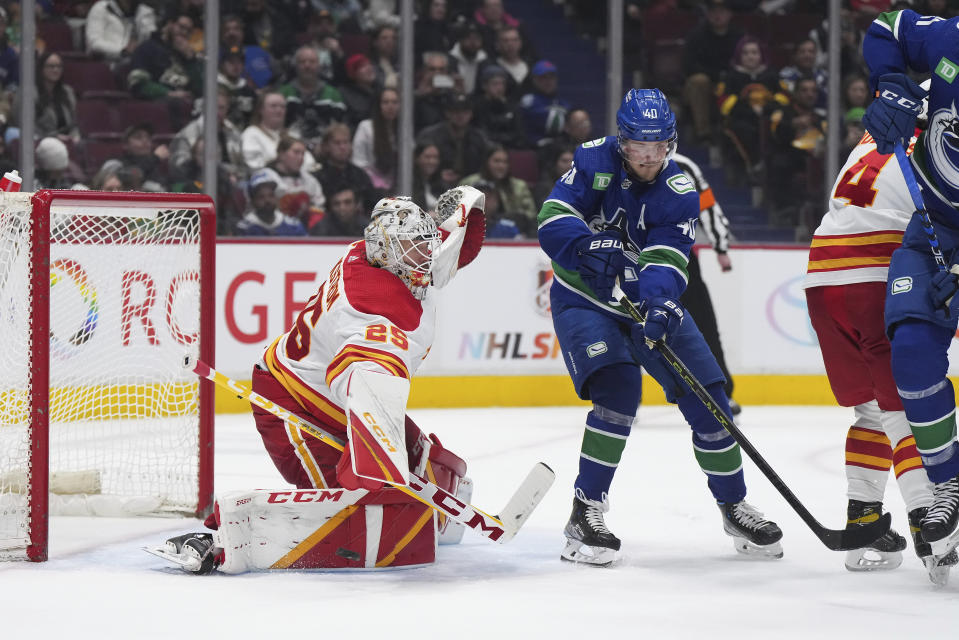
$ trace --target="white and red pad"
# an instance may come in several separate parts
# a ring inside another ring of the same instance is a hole
[[[349,420],[348,441],[353,473],[358,477],[400,485],[407,485],[409,477],[408,458],[405,437],[405,412],[410,386],[409,379],[359,369],[352,372],[349,383],[347,405],[347,415]]]
[[[440,196],[437,207],[439,222],[438,226],[443,238],[441,245],[434,253],[432,272],[432,284],[439,288],[449,283],[460,268],[465,266],[474,260],[480,251],[485,237],[485,194],[471,186],[460,186],[449,190]]]
[[[315,489],[261,490],[229,493],[219,497],[217,503],[219,528],[214,534],[215,546],[224,550],[224,560],[218,570],[230,574],[261,570],[344,569],[378,569],[426,565],[435,562],[436,534],[435,511],[398,490],[389,488],[373,492],[335,489]]]

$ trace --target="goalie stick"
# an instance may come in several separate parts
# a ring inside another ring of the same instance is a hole
[[[497,516],[492,516],[468,503],[464,503],[448,492],[423,478],[410,472],[409,485],[389,484],[453,520],[495,542],[506,543],[514,537],[538,505],[555,479],[555,473],[545,464],[540,462],[535,464],[525,479]],[[232,391],[238,398],[246,400],[284,420],[301,431],[340,451],[344,451],[344,442],[320,427],[293,414],[199,360],[193,361],[188,357],[184,363],[196,374]]]
[[[839,530],[828,529],[819,523],[728,416],[722,410],[709,393],[668,345],[662,341],[655,341],[651,346],[659,351],[663,358],[678,374],[721,425],[725,428],[799,516],[827,548],[837,551],[843,551],[865,547],[879,538],[889,530],[891,522],[891,513],[885,513],[878,520],[865,525]],[[629,300],[617,284],[614,288],[614,295],[629,315],[638,323],[644,324],[646,319]]]

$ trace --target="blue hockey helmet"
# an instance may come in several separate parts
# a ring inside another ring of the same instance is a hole
[[[618,138],[621,148],[626,140],[640,141],[669,142],[668,156],[672,155],[675,151],[678,138],[675,114],[671,111],[668,100],[659,89],[630,89],[626,94],[617,113]]]

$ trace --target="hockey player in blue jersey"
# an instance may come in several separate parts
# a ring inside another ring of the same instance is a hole
[[[578,396],[592,401],[582,443],[572,514],[564,532],[568,540],[562,559],[603,566],[612,562],[621,543],[605,525],[603,514],[609,509],[608,492],[641,398],[641,365],[662,385],[669,400],[676,403],[692,428],[695,457],[708,478],[708,485],[721,510],[725,532],[734,537],[737,551],[781,558],[781,529],[744,501],[746,493],[740,447],[645,341],[666,340],[729,415],[723,376],[694,321],[677,302],[687,283],[687,262],[700,210],[697,189],[671,159],[677,143],[675,118],[664,95],[657,89],[633,89],[627,93],[617,114],[618,135],[585,142],[575,152],[572,168],[559,179],[537,216],[540,245],[553,261],[554,277],[550,292],[555,331]],[[611,297],[617,279],[626,295],[648,316],[645,326],[634,323]]]
[[[926,93],[906,72],[932,73],[928,99],[928,128],[918,138],[910,160],[948,267],[939,271],[919,216],[913,216],[905,232],[902,247],[893,254],[889,268],[885,314],[886,329],[891,345],[892,372],[923,464],[933,486],[934,500],[921,522],[921,532],[935,556],[944,556],[959,544],[959,446],[956,439],[955,395],[952,383],[947,379],[948,361],[947,350],[956,331],[959,308],[959,195],[959,84],[959,19],[944,20],[907,10],[881,13],[868,29],[862,48],[869,69],[871,86],[877,92],[862,121],[882,154],[892,153],[896,145],[907,144]]]

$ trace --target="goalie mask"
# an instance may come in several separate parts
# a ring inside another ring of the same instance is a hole
[[[417,299],[423,299],[431,282],[434,254],[440,243],[439,233],[433,218],[407,197],[391,197],[381,199],[375,206],[371,215],[372,220],[364,231],[367,259],[372,265],[385,269],[399,277],[406,285]]]
[[[620,153],[625,160],[642,164],[652,164],[668,160],[676,151],[678,138],[675,116],[671,110],[667,99],[659,89],[630,89],[624,97],[616,117],[618,129],[618,141]]]

